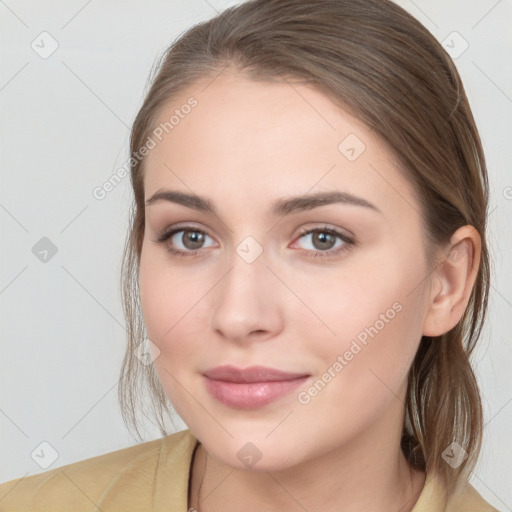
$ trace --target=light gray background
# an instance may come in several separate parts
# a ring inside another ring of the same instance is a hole
[[[149,71],[157,57],[178,34],[222,8],[239,2],[205,1],[86,1],[82,0],[34,2],[9,0],[0,2],[1,64],[0,73],[0,138],[2,142],[1,163],[0,222],[2,234],[0,296],[2,328],[0,418],[2,437],[0,482],[43,471],[30,454],[46,440],[59,454],[49,469],[135,444],[121,420],[117,399],[117,381],[126,338],[118,284],[121,256],[131,195],[127,178],[101,202],[93,197],[92,190],[103,183],[127,158],[129,128],[142,100]],[[486,424],[483,452],[472,482],[486,499],[501,510],[512,510],[510,430],[512,411],[510,320],[512,314],[511,255],[512,175],[512,83],[510,21],[512,17],[512,1],[399,0],[399,4],[415,15],[441,42],[456,30],[470,46],[456,59],[486,150],[492,192],[489,239],[495,267],[488,322],[475,362],[484,397]],[[59,251],[44,264],[32,253],[32,248],[42,237],[48,237]],[[30,47],[33,41],[41,47],[41,32],[47,31],[60,45],[46,60]],[[149,424],[145,441],[159,437],[159,432]],[[455,49],[462,49],[463,40],[454,40]]]

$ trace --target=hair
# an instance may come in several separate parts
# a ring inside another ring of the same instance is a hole
[[[449,243],[454,232],[464,225],[472,225],[481,237],[480,265],[466,310],[457,325],[445,334],[435,337],[423,336],[409,373],[401,448],[411,467],[438,474],[450,493],[469,476],[480,452],[483,425],[482,408],[478,384],[470,363],[470,357],[480,335],[486,314],[490,276],[490,263],[486,237],[488,201],[488,180],[482,145],[461,79],[452,60],[432,34],[418,20],[389,0],[252,0],[226,9],[210,20],[197,24],[180,36],[163,54],[152,76],[149,89],[132,127],[130,143],[131,156],[135,155],[150,135],[164,106],[202,79],[216,77],[228,66],[254,80],[283,82],[298,80],[311,85],[363,122],[387,144],[418,196],[424,225],[425,253],[430,273],[445,260],[446,254],[439,258],[439,249]],[[122,293],[127,326],[128,344],[121,371],[119,398],[125,423],[139,434],[136,417],[140,411],[146,416],[143,390],[149,390],[152,406],[150,410],[164,436],[168,434],[164,422],[172,406],[159,381],[153,366],[141,364],[134,356],[136,348],[146,336],[140,305],[138,275],[145,220],[144,197],[144,158],[135,160],[130,173],[134,196],[122,265]],[[459,467],[453,468],[442,459],[442,452],[455,441],[469,454]]]

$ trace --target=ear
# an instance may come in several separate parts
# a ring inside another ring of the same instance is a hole
[[[467,225],[460,228],[453,234],[445,257],[436,267],[431,276],[431,290],[427,313],[424,320],[423,329],[423,335],[432,337],[442,335],[457,325],[467,306],[480,264],[481,248],[481,239],[479,234],[473,226]]]

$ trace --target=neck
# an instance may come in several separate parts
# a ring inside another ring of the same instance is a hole
[[[234,469],[205,451],[202,444],[198,446],[192,467],[189,506],[200,512],[217,512],[224,510],[264,511],[297,510],[332,512],[341,510],[345,512],[386,510],[394,512],[411,512],[423,487],[425,479],[424,473],[412,470],[406,460],[400,448],[401,429],[400,414],[397,419],[396,410],[403,410],[403,404],[398,403],[394,415],[395,421],[384,418],[344,445],[294,466],[280,471],[251,471]]]

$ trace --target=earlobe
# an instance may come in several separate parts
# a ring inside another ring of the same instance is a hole
[[[447,254],[434,270],[431,277],[431,294],[429,298],[428,310],[423,324],[423,335],[432,337],[442,335],[457,325],[463,315],[469,301],[480,263],[481,243],[480,235],[473,226],[467,225],[458,229],[454,234],[451,239]]]

